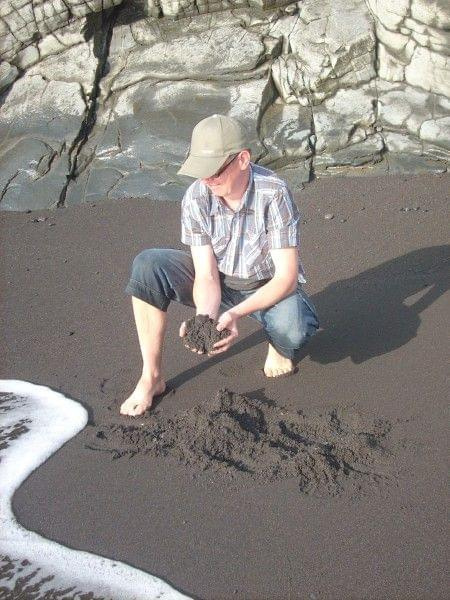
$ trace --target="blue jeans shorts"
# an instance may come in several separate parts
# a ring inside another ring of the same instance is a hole
[[[193,285],[195,273],[191,253],[173,249],[157,249],[143,250],[134,260],[130,280],[126,288],[126,293],[138,298],[166,312],[171,300],[193,307]],[[314,305],[302,289],[300,282],[296,290],[273,306],[250,314],[261,324],[269,341],[278,352],[288,358],[293,359],[297,350],[304,346],[317,330],[319,323]],[[230,288],[221,281],[221,311],[227,310],[237,305],[255,291],[239,291]]]

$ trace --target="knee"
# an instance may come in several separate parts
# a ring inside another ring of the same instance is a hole
[[[163,253],[158,249],[146,249],[138,254],[133,260],[131,278],[144,283],[154,278],[154,276],[160,269],[164,259]]]
[[[281,346],[292,349],[297,349],[303,346],[308,340],[310,336],[306,327],[304,327],[304,324],[300,324],[296,327],[291,326],[287,329],[283,330],[278,333],[278,337]]]
[[[304,315],[302,319],[293,321],[282,320],[278,322],[272,331],[268,331],[269,335],[283,348],[296,350],[305,345],[316,332],[318,327],[318,322],[315,316],[313,314],[309,315]]]

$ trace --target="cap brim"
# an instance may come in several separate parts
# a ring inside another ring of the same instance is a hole
[[[210,177],[216,173],[229,157],[228,156],[212,157],[203,157],[189,156],[179,169],[178,174],[196,178],[205,178]]]

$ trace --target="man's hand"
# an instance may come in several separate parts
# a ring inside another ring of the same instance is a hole
[[[214,350],[208,353],[210,356],[218,354],[224,352],[229,349],[229,348],[238,336],[237,321],[239,317],[232,312],[231,310],[225,312],[219,317],[217,326],[217,330],[220,331],[227,329],[231,331],[230,335],[226,338],[214,344]]]
[[[184,338],[186,334],[186,322],[183,321],[180,326],[179,332],[179,336],[182,338]],[[194,348],[192,348],[185,343],[184,342],[185,347],[195,353],[199,354],[203,354],[203,352]]]

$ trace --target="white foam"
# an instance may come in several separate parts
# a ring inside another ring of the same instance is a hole
[[[43,594],[48,590],[58,588],[73,588],[71,594],[92,592],[97,596],[127,600],[150,600],[154,599],[175,600],[188,598],[157,577],[122,563],[86,552],[72,550],[25,529],[17,522],[12,511],[11,501],[14,492],[29,475],[65,443],[83,429],[87,422],[87,412],[80,404],[46,387],[16,380],[0,380],[0,392],[13,394],[17,398],[8,403],[8,409],[1,414],[0,426],[10,428],[21,421],[29,429],[8,442],[8,447],[1,452],[0,477],[0,553],[15,563],[22,563],[19,572],[1,585],[13,589],[18,577],[38,571],[41,580],[39,590]],[[24,560],[30,561],[28,567]]]

